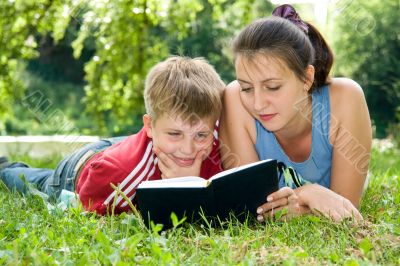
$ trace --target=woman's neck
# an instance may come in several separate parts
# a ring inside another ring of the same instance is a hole
[[[283,142],[295,142],[308,136],[312,131],[312,105],[311,98],[303,105],[305,106],[300,107],[298,112],[288,123],[283,129],[274,132],[277,139]]]

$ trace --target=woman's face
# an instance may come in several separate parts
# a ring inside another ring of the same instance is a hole
[[[238,55],[235,64],[237,79],[240,85],[241,89],[240,95],[242,103],[249,113],[259,121],[268,131],[277,132],[281,130],[290,129],[304,119],[297,120],[302,117],[308,118],[306,108],[309,104],[308,86],[309,82],[301,81],[282,61],[263,55],[258,55],[250,60],[247,57]],[[313,75],[313,69],[311,65],[312,71]]]

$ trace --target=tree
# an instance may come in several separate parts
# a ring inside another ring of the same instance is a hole
[[[53,30],[56,25],[54,23],[56,19],[62,11],[61,1],[43,0],[38,1],[28,0],[21,0],[17,1],[0,1],[0,45],[1,49],[0,60],[0,121],[13,114],[10,110],[16,99],[20,98],[23,94],[24,88],[23,84],[18,76],[18,69],[21,68],[21,60],[33,58],[38,55],[36,48],[37,44],[36,36],[47,32]],[[4,125],[0,122],[0,133]]]
[[[84,62],[89,50],[90,58],[85,65],[85,93],[84,102],[87,112],[98,127],[93,128],[91,133],[100,135],[127,134],[138,128],[137,124],[144,109],[142,97],[145,76],[151,66],[171,54],[179,54],[191,56],[203,56],[213,64],[227,83],[234,78],[233,66],[229,53],[230,40],[242,27],[254,18],[269,15],[273,6],[267,1],[257,0],[246,1],[220,0],[176,0],[172,1],[140,0],[89,1],[73,0],[45,1],[20,0],[2,3],[6,11],[0,20],[3,26],[3,34],[7,36],[1,40],[11,39],[12,32],[6,25],[15,24],[21,29],[13,34],[18,36],[16,45],[7,47],[1,58],[8,66],[3,72],[8,74],[8,79],[6,88],[11,88],[14,81],[21,79],[15,67],[13,73],[12,62],[19,62],[35,57],[44,44],[59,45],[72,44],[74,57]],[[6,97],[8,102],[17,99],[16,93],[2,89],[0,93],[0,97]],[[58,100],[68,93],[64,91],[56,93]],[[71,88],[67,85],[55,89],[56,90]],[[71,125],[71,117],[65,116],[67,122]],[[58,129],[57,123],[48,130]],[[52,80],[48,88],[58,80]],[[4,111],[7,106],[0,104]],[[27,51],[23,56],[20,51]],[[20,107],[18,114],[23,113]],[[22,96],[22,88],[18,94]],[[80,99],[75,96],[70,99]],[[76,64],[71,64],[72,69]]]
[[[138,113],[143,113],[142,94],[145,76],[150,67],[168,55],[168,48],[163,35],[153,33],[173,32],[178,31],[181,37],[185,36],[190,23],[196,19],[196,14],[204,7],[197,1],[182,0],[178,1],[166,1],[161,4],[155,0],[141,0],[135,1],[123,0],[115,1],[86,1],[73,8],[72,16],[66,19],[76,18],[81,20],[78,38],[72,43],[75,57],[79,57],[84,46],[92,42],[95,48],[95,54],[85,67],[87,85],[85,86],[86,96],[85,103],[88,111],[96,120],[98,127],[98,133],[103,134],[110,131],[116,133],[127,127],[132,126],[133,121],[132,116]],[[107,123],[110,119],[114,123]],[[106,127],[113,124],[113,128]]]
[[[346,1],[336,8],[340,13],[336,18],[336,22],[339,28],[337,35],[336,47],[338,62],[337,68],[339,73],[351,77],[361,84],[364,90],[370,111],[371,116],[376,126],[376,131],[378,138],[386,135],[385,131],[390,123],[396,123],[396,109],[400,104],[400,78],[399,74],[400,58],[400,37],[399,33],[400,23],[398,16],[400,9],[399,2],[394,0],[386,1],[370,0],[372,1]]]

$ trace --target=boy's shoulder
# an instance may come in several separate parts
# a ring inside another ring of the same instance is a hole
[[[149,157],[153,154],[152,149],[152,141],[147,135],[143,127],[138,133],[128,136],[127,138],[105,150],[103,156],[116,162],[118,162],[118,165],[126,171],[130,171],[130,169],[141,161],[145,157]]]

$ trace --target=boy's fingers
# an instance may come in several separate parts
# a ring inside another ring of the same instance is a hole
[[[203,150],[199,152],[198,152],[195,158],[194,165],[199,166],[202,164],[204,156],[205,156],[205,151]]]
[[[164,173],[166,169],[166,168],[163,162],[161,161],[163,160],[158,160],[158,166],[162,174],[163,173]]]
[[[160,162],[161,161],[163,163],[165,167],[171,167],[171,164],[172,160],[163,152],[159,149],[154,147],[153,150],[157,156]]]

